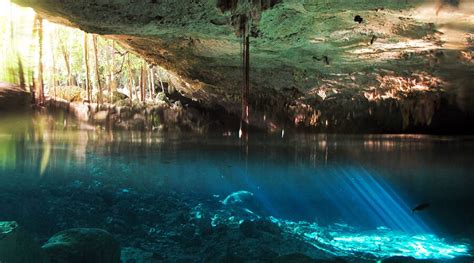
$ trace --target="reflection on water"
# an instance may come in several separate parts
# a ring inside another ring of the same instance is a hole
[[[474,141],[469,138],[437,137],[414,135],[383,135],[349,136],[323,135],[274,137],[262,135],[254,136],[245,147],[238,139],[219,136],[198,137],[189,134],[169,135],[134,132],[112,132],[79,125],[63,116],[50,117],[36,115],[2,120],[0,127],[0,181],[10,181],[2,186],[3,191],[18,191],[11,182],[12,178],[32,187],[46,181],[57,182],[75,187],[90,179],[101,184],[117,184],[127,192],[133,189],[164,189],[207,196],[194,213],[212,213],[212,224],[239,224],[246,219],[269,218],[286,232],[319,249],[338,256],[355,256],[367,259],[401,255],[423,258],[450,258],[470,254],[470,238],[474,233],[474,212],[472,208],[474,177],[471,172],[474,167]],[[425,211],[414,213],[410,209],[422,202],[433,204]],[[232,192],[237,194],[226,199]]]

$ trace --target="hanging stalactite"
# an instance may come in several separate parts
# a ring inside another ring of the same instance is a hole
[[[242,58],[243,78],[241,92],[241,121],[239,135],[240,138],[248,138],[249,118],[249,102],[250,80],[250,55],[249,48],[250,50],[249,31],[249,16],[246,14],[242,14],[240,17],[240,29],[242,40]]]
[[[250,84],[250,35],[253,30],[257,31],[258,23],[261,17],[261,13],[265,10],[273,7],[277,4],[281,2],[281,0],[219,0],[216,5],[222,12],[226,12],[230,11],[232,14],[232,24],[236,29],[236,34],[241,38],[242,44],[242,66],[243,76],[241,90],[241,117],[239,134],[239,138],[248,138],[248,130],[250,125],[249,108]]]

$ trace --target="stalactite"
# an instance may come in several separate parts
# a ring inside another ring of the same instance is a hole
[[[232,15],[232,23],[236,30],[237,36],[241,37],[242,45],[242,63],[243,77],[241,91],[241,120],[239,134],[239,138],[247,138],[249,125],[250,125],[249,108],[250,80],[250,34],[252,30],[258,26],[258,21],[260,20],[261,14],[264,10],[271,8],[282,1],[280,0],[218,0],[217,7],[223,12],[231,11]]]
[[[249,17],[245,14],[241,15],[240,28],[242,40],[242,59],[243,77],[241,93],[241,121],[240,130],[239,134],[241,138],[244,137],[246,138],[248,136],[249,118],[249,100],[250,78],[250,54],[249,50],[250,46],[249,39]]]
[[[227,11],[233,11],[237,9],[240,4],[241,6],[242,2],[251,2],[252,6],[256,7],[261,11],[263,11],[269,9],[273,7],[277,4],[282,2],[282,0],[239,0],[218,0],[217,5],[217,6],[220,10],[224,12]]]

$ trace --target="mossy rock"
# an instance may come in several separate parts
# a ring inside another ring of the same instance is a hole
[[[118,91],[114,91],[113,93],[112,91],[112,101],[116,102],[117,101],[128,100],[129,97],[127,95],[123,93]]]
[[[165,93],[164,92],[160,92],[156,94],[155,99],[157,101],[169,102],[168,101],[168,99]]]

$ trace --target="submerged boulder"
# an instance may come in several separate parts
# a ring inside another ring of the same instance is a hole
[[[42,247],[46,253],[50,256],[52,263],[79,263],[83,262],[94,263],[120,263],[120,248],[118,243],[111,234],[102,229],[86,228],[77,228],[63,231],[56,234],[48,240],[46,244]]]
[[[242,234],[246,237],[257,237],[265,233],[273,235],[280,235],[281,233],[281,229],[276,224],[264,219],[261,219],[253,221],[249,220],[245,220],[241,223],[239,227],[241,231]]]
[[[11,263],[32,263],[30,262],[45,263],[50,262],[48,258],[45,253],[41,250],[40,246],[34,242],[26,232],[22,230],[17,223],[12,221],[13,222],[0,222],[0,262]]]
[[[272,261],[275,263],[311,263],[320,262],[306,255],[299,253],[294,253],[292,254],[291,254],[279,256]]]
[[[393,256],[388,258],[387,258],[382,261],[384,263],[421,263],[419,262],[429,263],[436,262],[432,260],[421,259],[417,259],[413,257],[401,256]]]
[[[242,190],[241,191],[237,191],[230,194],[223,200],[220,202],[225,205],[230,205],[241,204],[249,200],[253,197],[254,194],[248,191]]]
[[[163,257],[160,253],[146,251],[138,248],[131,247],[127,247],[122,250],[121,257],[123,263],[150,263],[161,262],[163,261]]]

